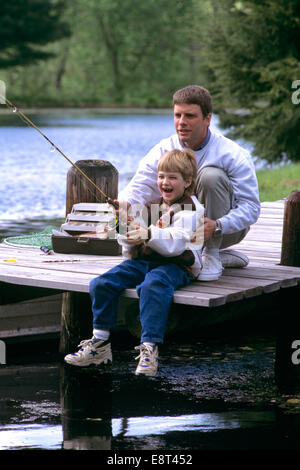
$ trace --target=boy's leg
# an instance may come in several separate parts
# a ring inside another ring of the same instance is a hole
[[[135,359],[139,359],[139,363],[136,369],[135,375],[143,375],[152,376],[156,375],[158,364],[158,348],[156,343],[163,343],[166,326],[170,309],[173,299],[174,291],[179,288],[189,284],[190,280],[188,273],[175,264],[161,265],[151,270],[146,276],[144,281],[137,287],[137,291],[140,298],[140,317],[142,328],[141,345],[135,348],[140,350],[140,355]]]
[[[125,289],[134,287],[143,281],[148,270],[148,263],[143,261],[133,260],[129,259],[121,263],[110,270],[94,279],[90,283],[90,296],[92,301],[93,321],[93,325],[94,329],[100,329],[109,330],[115,326],[117,317],[118,305],[118,298],[120,293]]]
[[[65,357],[65,361],[70,364],[77,366],[85,367],[94,364],[106,363],[112,360],[111,346],[109,340],[109,331],[115,324],[117,314],[118,300],[118,294],[123,290],[130,287],[134,287],[143,280],[147,271],[147,263],[128,260],[126,261],[108,271],[108,272],[92,280],[90,284],[90,293],[92,301],[94,331],[97,329],[107,331],[101,331],[99,337],[94,337],[89,340],[85,340],[80,343],[80,348],[78,352],[73,354],[69,354]]]
[[[140,298],[140,317],[142,328],[141,342],[148,342],[163,343],[164,335],[170,309],[173,299],[174,291],[179,288],[188,285],[191,280],[188,273],[176,264],[170,263],[171,264],[160,265],[147,273],[144,280],[137,288],[137,292]]]

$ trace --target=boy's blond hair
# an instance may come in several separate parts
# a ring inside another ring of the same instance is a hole
[[[173,172],[179,172],[182,176],[185,181],[187,181],[191,178],[191,183],[185,190],[184,195],[189,196],[193,194],[196,182],[197,172],[197,163],[195,153],[190,149],[189,148],[182,150],[176,149],[169,151],[162,155],[158,163],[158,171]]]

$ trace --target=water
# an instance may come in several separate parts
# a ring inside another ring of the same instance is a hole
[[[244,345],[249,338],[237,339],[229,344],[222,340],[207,340],[200,342],[193,338],[187,343],[170,338],[167,345],[162,347],[159,371],[155,378],[147,379],[133,375],[136,364],[134,359],[133,342],[123,337],[114,351],[114,361],[110,369],[102,371],[73,368],[62,363],[57,354],[49,352],[49,345],[22,346],[11,345],[8,351],[9,365],[0,369],[1,386],[0,401],[0,450],[54,450],[69,449],[82,450],[131,451],[131,455],[138,451],[180,451],[183,455],[202,450],[270,450],[299,449],[300,413],[287,413],[285,408],[288,395],[281,395],[274,384],[273,372],[274,350],[272,343],[257,342],[250,347]]]
[[[42,220],[51,221],[63,218],[65,213],[66,176],[70,165],[43,137],[16,116],[11,113],[0,117],[0,144],[2,151],[0,163],[1,185],[0,218],[2,233],[37,227],[42,225]],[[119,191],[123,188],[137,169],[138,162],[157,141],[173,132],[172,116],[168,115],[110,115],[97,112],[71,111],[49,111],[49,113],[29,114],[27,115],[55,145],[74,162],[83,159],[100,159],[110,161],[119,171]]]
[[[0,167],[1,181],[0,212],[0,237],[43,230],[46,225],[60,225],[65,215],[66,176],[70,165],[37,131],[24,122],[14,113],[8,111],[0,116],[0,144],[1,152]],[[175,132],[171,113],[143,114],[104,114],[98,111],[90,111],[76,110],[72,111],[52,110],[33,113],[26,113],[33,123],[73,162],[84,159],[100,159],[110,161],[119,171],[119,191],[127,184],[137,169],[139,160],[161,139]],[[217,128],[217,118],[213,117],[211,128]]]

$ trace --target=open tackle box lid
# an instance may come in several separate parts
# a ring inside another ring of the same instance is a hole
[[[74,204],[72,208],[72,212],[82,211],[93,212],[114,213],[115,211],[114,207],[111,205],[107,203],[76,203],[78,204]]]
[[[67,214],[66,221],[61,227],[61,230],[72,233],[93,232],[104,232],[104,226],[110,229],[114,229],[116,222],[115,210],[111,205],[104,203],[78,203],[73,205],[71,213]]]
[[[63,253],[89,254],[102,255],[120,255],[123,251],[116,238],[116,221],[115,209],[107,203],[78,203],[73,205],[71,213],[67,215],[66,220],[61,226],[61,233],[56,232],[52,237],[52,246],[54,252]]]

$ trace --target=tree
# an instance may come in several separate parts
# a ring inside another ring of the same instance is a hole
[[[184,30],[184,24],[189,5],[181,0],[149,0],[145,1],[137,0],[93,0],[93,14],[98,24],[99,36],[106,49],[107,56],[111,67],[114,100],[121,103],[128,94],[137,96],[138,92],[134,87],[143,88],[143,83],[159,83],[166,82],[166,74],[169,74],[169,83],[172,82],[175,86],[178,79],[179,60],[185,47],[187,37]]]
[[[211,89],[222,126],[230,129],[229,136],[235,138],[243,138],[254,143],[254,150],[257,155],[271,163],[292,160],[300,160],[300,135],[299,130],[300,106],[292,102],[293,89],[292,85],[295,80],[300,79],[300,0],[260,0],[247,0],[243,1],[225,0],[221,4],[216,0],[211,1],[214,13],[207,32],[206,51],[205,61],[210,72],[211,82]]]
[[[15,66],[2,71],[1,77],[9,86],[9,96],[16,101],[28,105],[38,104],[99,105],[107,106],[112,105],[154,107],[170,107],[172,94],[176,89],[191,83],[203,83],[204,68],[198,54],[204,50],[203,35],[203,27],[210,13],[210,0],[190,0],[186,3],[182,0],[115,0],[67,0],[60,21],[68,24],[72,35],[43,46],[43,51],[53,55],[52,59],[45,61],[38,61],[25,67]]]
[[[11,2],[2,1],[0,5],[0,42],[1,46],[0,57],[0,68],[5,68],[17,65],[24,65],[35,62],[42,59],[48,59],[54,55],[50,52],[46,50],[42,47],[53,41],[58,40],[69,35],[69,28],[67,24],[59,20],[65,5],[65,0],[14,0]]]

